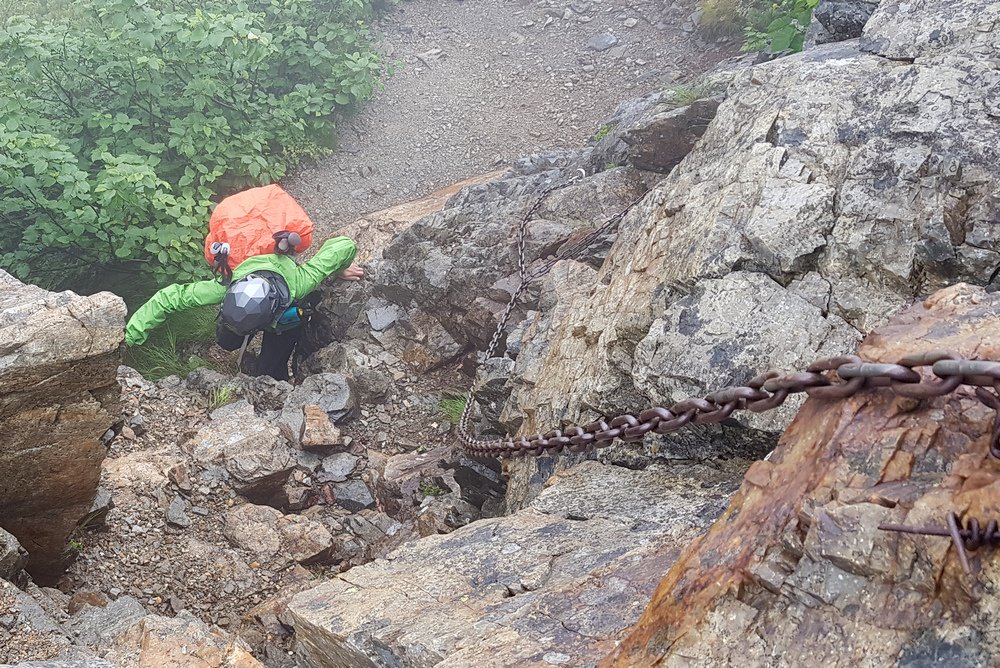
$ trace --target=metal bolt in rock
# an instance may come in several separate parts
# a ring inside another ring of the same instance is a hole
[[[982,547],[1000,548],[1000,522],[996,519],[989,520],[984,528],[978,519],[972,517],[963,525],[955,512],[951,510],[946,517],[947,528],[938,528],[914,527],[905,525],[884,523],[879,526],[880,530],[912,534],[933,536],[950,537],[955,548],[964,571],[968,574],[972,573],[967,552],[976,550]]]

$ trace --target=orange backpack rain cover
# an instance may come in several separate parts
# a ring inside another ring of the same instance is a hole
[[[215,208],[210,218],[208,235],[205,242],[205,257],[209,264],[213,263],[214,258],[210,250],[213,242],[229,243],[229,266],[235,268],[249,257],[273,253],[275,242],[271,235],[284,230],[298,233],[302,240],[296,251],[300,252],[310,246],[313,229],[313,223],[303,209],[286,191],[276,184],[246,190],[223,199]]]

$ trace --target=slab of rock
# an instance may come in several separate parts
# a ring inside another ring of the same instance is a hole
[[[181,495],[175,495],[171,501],[166,511],[166,522],[178,528],[188,528],[191,524],[191,520],[186,513],[189,507],[188,503]]]
[[[52,293],[20,282],[0,270],[0,525],[19,539],[32,557],[28,569],[39,582],[52,582],[67,561],[66,543],[77,522],[87,514],[97,490],[105,449],[100,439],[119,416],[120,388],[116,379],[119,347],[123,338],[125,311],[124,301],[108,292],[82,297],[70,292]]]
[[[364,509],[374,507],[375,500],[368,486],[363,480],[356,479],[333,484],[332,486],[335,497],[336,503],[343,508],[352,512],[357,512]]]
[[[79,644],[90,648],[102,654],[112,647],[113,641],[148,614],[140,602],[131,596],[122,596],[103,607],[84,606],[80,612],[64,623],[67,632],[71,634]]]
[[[536,506],[509,517],[479,521],[447,535],[437,535],[404,545],[383,559],[353,569],[293,598],[288,608],[303,666],[317,667],[335,665],[394,665],[402,668],[432,665],[479,665],[487,655],[492,666],[589,665],[611,649],[637,615],[654,585],[655,574],[668,566],[679,549],[716,516],[737,484],[735,477],[703,467],[679,467],[674,471],[636,471],[589,462],[553,482]]]
[[[755,462],[728,508],[702,539],[688,547],[660,584],[640,623],[616,652],[614,665],[764,665],[778,655],[789,665],[855,666],[859,656],[872,665],[931,665],[931,657],[945,657],[953,665],[994,665],[1000,657],[993,643],[983,641],[997,633],[992,613],[1000,602],[996,594],[1000,573],[993,551],[972,552],[973,576],[966,576],[948,538],[907,535],[878,530],[881,522],[944,528],[947,512],[986,520],[999,515],[1000,462],[988,453],[995,412],[982,405],[968,390],[917,402],[879,389],[837,401],[807,400],[768,461]],[[866,361],[893,362],[907,355],[946,350],[968,358],[1000,360],[1000,296],[962,283],[938,292],[868,336],[857,353]]]
[[[308,404],[302,407],[303,415],[302,425],[299,434],[299,444],[304,448],[332,448],[342,445],[342,433],[333,423],[326,412],[317,405]]]
[[[263,563],[274,561],[279,565],[284,565],[292,561],[305,564],[323,561],[329,557],[333,543],[333,537],[323,525],[300,515],[284,515],[273,507],[245,504],[228,510],[225,517],[224,534],[231,543],[252,553]]]
[[[346,452],[331,455],[323,459],[321,466],[315,477],[318,482],[342,482],[347,480],[358,465],[359,457]]]
[[[37,660],[46,660],[65,657],[66,653],[72,649],[72,644],[65,630],[45,612],[43,608],[30,596],[5,580],[0,580],[0,664],[16,664],[22,661]]]
[[[723,97],[719,96],[695,101],[689,105],[656,114],[621,135],[621,140],[629,146],[628,159],[637,168],[666,174],[678,164],[690,151],[703,134],[714,117]]]
[[[303,407],[309,405],[319,407],[333,423],[351,417],[357,408],[357,400],[347,378],[341,374],[329,373],[320,373],[308,377],[289,394],[281,411],[280,420],[292,434],[301,434],[303,430]]]
[[[104,656],[107,660],[123,668],[264,668],[262,664],[254,658],[248,646],[240,640],[231,638],[217,628],[212,628],[186,611],[181,611],[176,617],[170,618],[157,615],[147,615],[115,638],[114,647]]]

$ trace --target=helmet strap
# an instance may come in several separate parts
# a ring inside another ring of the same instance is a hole
[[[239,350],[237,361],[237,372],[242,368],[242,361],[250,339],[250,335],[245,335],[243,342]]]

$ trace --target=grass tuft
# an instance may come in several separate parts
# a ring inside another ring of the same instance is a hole
[[[678,84],[668,87],[665,91],[670,97],[662,103],[672,109],[684,107],[700,100],[712,97],[721,92],[722,87],[719,83],[704,78],[700,78],[687,83]]]
[[[456,393],[452,393],[440,400],[438,406],[440,414],[452,423],[458,423],[466,406],[466,395]]]
[[[236,397],[236,392],[231,386],[222,386],[214,390],[209,397],[207,408],[209,412],[213,411],[232,402]]]

